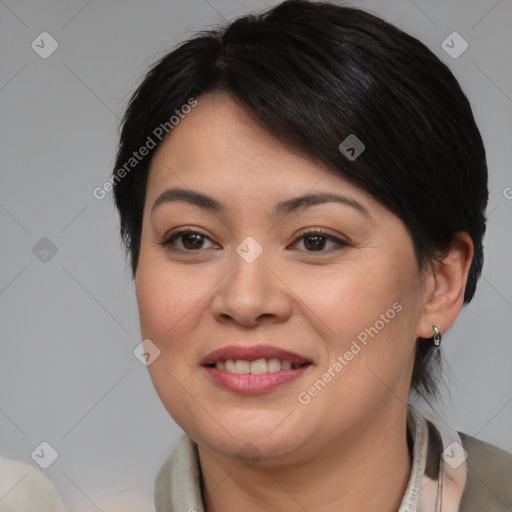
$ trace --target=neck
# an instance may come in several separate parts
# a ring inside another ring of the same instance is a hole
[[[249,509],[254,512],[265,511],[314,510],[318,512],[328,512],[342,510],[378,510],[384,512],[397,512],[409,479],[411,464],[406,432],[406,409],[400,407],[392,415],[386,414],[386,418],[376,418],[334,439],[321,450],[315,450],[315,457],[309,455],[300,460],[267,463],[263,458],[250,468],[237,459],[220,457],[202,446],[198,446],[203,478],[203,493],[206,512],[229,512]]]

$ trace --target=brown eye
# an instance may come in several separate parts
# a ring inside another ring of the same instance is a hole
[[[303,233],[296,239],[295,246],[298,242],[302,241],[305,248],[306,252],[332,252],[329,250],[324,250],[326,246],[329,242],[339,247],[337,248],[339,249],[344,247],[348,244],[330,235],[325,234],[320,231],[312,231],[310,232]],[[336,246],[335,248],[332,250],[336,250]]]
[[[165,248],[171,248],[187,252],[199,251],[206,248],[204,246],[205,241],[210,239],[201,233],[193,230],[184,230],[175,233],[168,237],[159,244]],[[181,239],[181,244],[176,242]]]
[[[185,248],[189,250],[197,249],[201,249],[204,241],[203,236],[197,233],[187,233],[186,235],[182,235],[182,243]]]
[[[314,251],[321,250],[325,247],[325,244],[327,240],[325,236],[319,235],[311,235],[304,237],[304,245],[309,251],[310,249]]]

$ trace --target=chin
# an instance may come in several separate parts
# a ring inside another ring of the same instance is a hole
[[[188,418],[179,424],[192,440],[208,449],[227,456],[242,459],[265,459],[269,461],[296,452],[304,445],[309,437],[307,429],[308,425],[303,422],[297,422],[298,416],[294,417],[296,412],[277,411],[265,412],[260,409],[241,411],[237,411],[230,414],[222,414],[223,421],[220,425],[208,415],[197,422]]]
[[[255,462],[264,460],[270,463],[274,460],[281,459],[292,453],[296,453],[297,449],[296,441],[289,438],[276,436],[276,439],[271,439],[267,436],[256,437],[252,437],[247,433],[242,433],[232,437],[226,434],[216,436],[209,432],[204,432],[197,435],[193,440],[200,445],[225,456],[240,459],[242,462],[250,464]]]

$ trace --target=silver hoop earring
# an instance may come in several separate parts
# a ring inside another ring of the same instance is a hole
[[[433,339],[432,337],[433,344],[435,347],[439,347],[441,342],[441,334],[439,329],[437,326],[433,326],[434,332]]]

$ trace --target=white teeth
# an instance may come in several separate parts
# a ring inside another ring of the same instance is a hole
[[[293,364],[289,361],[281,361],[281,369],[286,370],[287,370],[291,369],[292,365]]]
[[[245,360],[236,360],[235,363],[235,373],[240,374],[246,374],[250,373],[250,362]]]
[[[269,372],[276,372],[281,370],[281,363],[279,359],[273,358],[271,359],[269,359],[267,363],[267,367]]]
[[[224,370],[230,373],[243,374],[261,374],[277,372],[281,370],[297,369],[303,365],[292,364],[291,361],[281,360],[274,358],[269,359],[261,358],[253,361],[241,360],[234,360],[230,359],[225,361],[218,361],[215,366],[218,370]]]
[[[267,364],[266,359],[257,359],[259,360],[252,361],[250,364],[250,373],[253,374],[262,374],[267,373]]]

